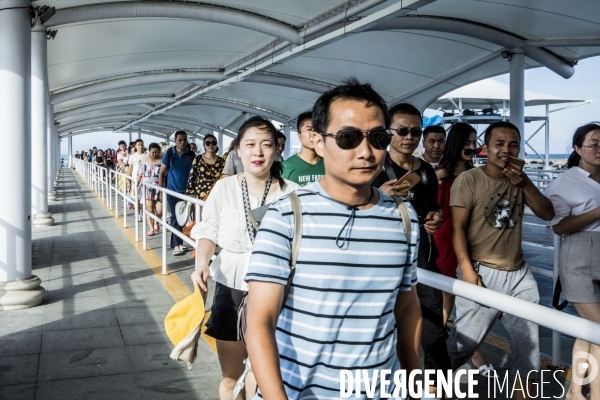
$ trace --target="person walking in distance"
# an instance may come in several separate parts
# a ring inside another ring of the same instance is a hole
[[[423,131],[423,137],[422,144],[425,151],[418,156],[423,160],[429,163],[432,167],[436,168],[440,162],[440,158],[444,150],[446,141],[446,132],[443,126],[439,125],[432,125],[426,127]]]
[[[164,187],[178,193],[184,194],[186,190],[188,180],[194,157],[193,153],[186,149],[187,143],[187,133],[184,131],[176,131],[174,139],[175,143],[175,147],[171,148],[164,153],[159,174],[159,186]],[[177,221],[175,209],[176,204],[181,200],[176,197],[171,195],[167,195],[167,202],[171,216],[170,221],[170,225],[181,232],[182,228]],[[187,251],[183,244],[183,240],[173,233],[171,234],[171,246],[173,249],[173,255],[178,256],[182,255]]]
[[[218,150],[218,145],[216,137],[211,134],[207,134],[203,141],[204,153],[195,157],[192,166],[186,189],[186,195],[202,200],[205,200],[215,184],[221,177],[221,172],[225,164],[224,160],[216,154]]]

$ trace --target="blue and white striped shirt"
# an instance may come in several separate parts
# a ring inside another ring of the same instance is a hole
[[[303,218],[303,235],[294,278],[277,326],[276,339],[278,344],[282,377],[288,397],[292,399],[340,398],[340,369],[389,369],[393,372],[399,368],[396,352],[396,320],[393,312],[398,290],[407,291],[417,283],[416,270],[419,234],[418,219],[412,206],[407,203],[411,219],[411,237],[407,240],[396,203],[392,197],[379,191],[379,202],[370,209],[356,211],[354,218],[339,236],[347,239],[341,250],[336,244],[336,238],[352,212],[332,200],[317,182],[297,191],[301,202]],[[285,285],[289,276],[293,225],[293,213],[290,201],[286,196],[272,205],[263,220],[254,244],[246,280],[267,281]],[[254,398],[261,398],[260,393]]]

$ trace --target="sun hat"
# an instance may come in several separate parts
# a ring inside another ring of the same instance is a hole
[[[175,214],[177,222],[179,226],[185,226],[187,223],[189,216],[190,216],[191,208],[194,205],[190,202],[181,201],[177,203],[176,202],[175,210]]]
[[[205,315],[204,301],[199,286],[195,284],[194,293],[188,296],[173,306],[164,320],[164,324],[167,335],[175,347],[169,356],[174,360],[187,362],[190,370],[197,356],[197,347],[201,334],[201,330]]]

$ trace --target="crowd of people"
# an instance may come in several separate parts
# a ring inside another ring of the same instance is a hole
[[[522,229],[525,205],[564,238],[560,258],[560,278],[565,299],[572,302],[581,317],[600,323],[600,153],[600,126],[592,123],[576,130],[568,171],[549,184],[544,195],[524,172],[508,164],[508,156],[518,157],[522,141],[520,129],[508,121],[495,122],[485,130],[483,143],[477,143],[476,129],[464,122],[456,123],[447,131],[441,126],[423,127],[421,111],[406,102],[389,107],[370,85],[351,80],[319,96],[312,111],[297,116],[297,131],[302,150],[284,161],[285,138],[269,120],[256,116],[243,123],[225,157],[219,157],[217,137],[206,134],[200,156],[188,145],[186,131],[175,132],[175,147],[166,149],[153,142],[146,150],[140,138],[134,144],[119,143],[119,149],[83,151],[75,156],[204,201],[201,220],[190,233],[198,242],[192,281],[207,292],[209,276],[217,283],[205,334],[215,338],[222,375],[219,391],[220,399],[231,399],[237,381],[244,372],[244,360],[249,357],[254,371],[246,378],[246,391],[258,398],[333,398],[340,395],[340,369],[428,369],[446,371],[458,368],[468,360],[485,376],[497,373],[480,348],[493,323],[499,319],[508,334],[512,355],[509,372],[521,387],[533,384],[522,379],[540,368],[539,332],[536,324],[416,282],[417,267],[538,304],[538,287],[522,251]],[[297,215],[288,193],[297,192],[301,210],[302,234],[297,247],[292,246]],[[238,332],[238,308],[247,301],[247,337],[243,345]],[[144,194],[148,208],[162,213],[162,197],[152,189]],[[600,360],[600,347],[578,339],[572,352],[586,351]],[[404,231],[398,199],[403,199],[410,214],[410,234]],[[257,232],[250,211],[268,204],[268,209]],[[166,196],[173,226],[180,230],[174,208],[178,198]],[[174,256],[187,251],[178,235],[171,235]],[[580,384],[572,383],[566,398],[583,400]],[[486,165],[474,169],[473,156],[481,151],[488,156]],[[600,397],[600,377],[589,384],[593,399]],[[574,359],[573,374],[581,374],[578,360]],[[421,142],[425,151],[417,157],[413,154]],[[148,220],[150,236],[159,230]],[[217,246],[222,249],[211,263]]]

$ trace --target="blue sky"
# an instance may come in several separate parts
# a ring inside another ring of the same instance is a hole
[[[525,71],[525,88],[535,92],[568,98],[587,100],[596,100],[592,103],[553,113],[550,117],[550,153],[571,153],[570,141],[573,133],[577,127],[591,121],[600,120],[600,100],[597,75],[600,70],[600,56],[583,60],[575,67],[576,73],[567,81],[544,67]],[[128,140],[128,134],[108,132],[100,132],[93,134],[82,135],[73,137],[73,151],[90,148],[94,146],[101,148],[116,148],[119,140]],[[543,152],[544,148],[543,128],[531,141],[538,152]],[[526,116],[544,115],[544,107],[527,107]],[[527,137],[539,127],[540,123],[526,124],[526,132]],[[504,83],[509,84],[509,76],[507,74],[492,78]],[[146,144],[157,140],[157,138],[145,135],[141,135]],[[61,154],[67,154],[67,140],[62,140]],[[561,104],[550,108],[561,108]],[[531,149],[526,149],[529,154]],[[431,115],[431,111],[425,113]],[[138,136],[134,134],[134,139]]]

